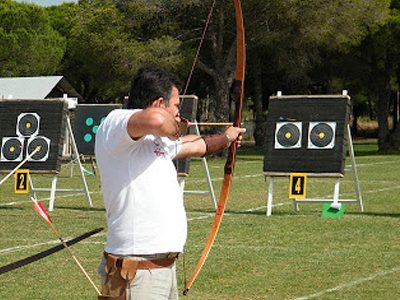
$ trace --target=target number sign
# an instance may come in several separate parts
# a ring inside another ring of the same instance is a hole
[[[293,198],[304,199],[306,196],[306,184],[307,174],[305,173],[291,173],[290,176],[289,198]]]
[[[15,176],[15,193],[17,194],[28,193],[29,187],[29,170],[27,169],[19,169],[21,170],[17,170]]]

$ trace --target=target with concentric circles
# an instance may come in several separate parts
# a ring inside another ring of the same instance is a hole
[[[39,132],[40,117],[38,114],[34,113],[23,113],[18,116],[17,121],[17,135],[19,136],[28,137],[37,135]]]
[[[332,149],[334,146],[334,142],[336,123],[334,122],[310,122],[309,139],[309,148],[315,148]]]
[[[24,140],[20,138],[14,137],[3,137],[2,141],[1,154],[1,161],[22,161],[23,153]]]
[[[47,138],[42,136],[38,136],[28,140],[27,153],[27,155],[29,155],[38,147],[40,147],[38,152],[37,152],[27,161],[45,161],[48,159],[50,147],[50,140]]]
[[[275,136],[275,148],[300,148],[301,146],[301,122],[284,122],[280,123],[277,123],[276,131]]]

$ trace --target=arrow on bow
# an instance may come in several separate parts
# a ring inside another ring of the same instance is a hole
[[[236,159],[236,153],[237,147],[236,143],[232,143],[229,150],[229,154],[224,169],[224,176],[218,205],[211,231],[204,250],[192,276],[186,285],[183,295],[187,294],[191,286],[199,273],[207,258],[215,239],[219,229],[225,209],[228,197],[233,174],[234,167]],[[236,104],[235,113],[235,119],[232,126],[239,127],[241,120],[241,116],[243,92],[243,86],[245,70],[245,43],[243,19],[241,5],[239,0],[234,0],[235,5],[235,9],[237,32],[237,55],[236,78],[234,86],[234,95]]]

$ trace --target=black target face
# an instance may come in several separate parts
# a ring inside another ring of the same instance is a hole
[[[20,136],[29,137],[37,134],[39,130],[39,126],[40,118],[36,113],[26,113],[18,116],[17,133]]]
[[[314,125],[313,125],[310,131],[310,142],[316,147],[321,148],[330,147],[332,144],[334,137],[334,130],[331,125],[330,125],[326,123],[318,123]]]
[[[297,126],[293,123],[287,123],[277,128],[276,137],[276,143],[277,141],[276,149],[277,147],[286,148],[290,148],[297,147],[299,144],[301,133],[299,127]]]
[[[30,155],[36,149],[39,147],[39,150],[28,160],[31,161],[46,161],[48,157],[49,153],[50,144],[50,140],[44,137],[40,137],[31,138],[28,142],[27,153],[27,155]]]
[[[2,146],[1,151],[1,160],[4,161],[21,161],[22,159],[23,144],[23,140],[16,138],[10,137],[12,138],[3,138]]]

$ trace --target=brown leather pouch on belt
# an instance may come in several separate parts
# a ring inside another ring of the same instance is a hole
[[[107,261],[105,270],[107,274],[107,280],[101,292],[102,295],[98,295],[98,300],[127,300],[126,290],[130,283],[134,278],[138,269],[154,269],[167,267],[173,264],[176,258],[176,257],[144,261],[139,261],[120,258],[105,252],[103,253]]]
[[[107,275],[107,279],[105,284],[101,292],[102,295],[98,295],[98,300],[127,300],[126,288],[136,275],[137,266],[139,261],[123,259],[117,257],[107,253],[104,254],[107,260],[106,271]]]

